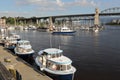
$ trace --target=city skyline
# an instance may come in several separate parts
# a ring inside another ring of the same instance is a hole
[[[114,3],[113,0],[109,0],[109,4],[108,1],[100,0],[101,1],[95,0],[12,0],[4,1],[6,0],[1,0],[0,5],[1,9],[0,7],[0,17],[5,16],[18,17],[16,16],[25,17],[34,17],[32,16],[39,17],[50,16],[59,15],[63,15],[80,14],[86,14],[93,13],[95,12],[95,8],[99,8],[100,12],[101,11],[105,9],[115,7],[119,7],[120,1],[118,0],[114,0]]]

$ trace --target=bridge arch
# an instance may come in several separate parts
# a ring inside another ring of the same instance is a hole
[[[120,7],[112,7],[114,8],[109,8],[101,11],[101,13],[119,13],[120,11]]]

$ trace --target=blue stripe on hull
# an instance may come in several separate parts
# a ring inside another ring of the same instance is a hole
[[[77,32],[75,31],[71,32],[54,32],[51,34],[69,34]]]

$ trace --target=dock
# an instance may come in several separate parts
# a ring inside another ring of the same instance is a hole
[[[0,62],[4,67],[5,65],[5,68],[9,71],[11,69],[15,69],[18,73],[19,71],[20,76],[21,74],[20,78],[22,78],[19,80],[53,80],[51,78],[42,73],[40,73],[40,71],[35,68],[20,58],[9,51],[4,49],[4,47],[2,46],[0,46]],[[12,76],[17,77],[15,75]],[[20,79],[15,79],[18,80]],[[9,80],[11,80],[10,78]]]

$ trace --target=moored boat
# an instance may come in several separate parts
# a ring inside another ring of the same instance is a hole
[[[15,33],[11,33],[10,32],[9,37],[16,38],[18,42],[20,39],[21,41],[20,35],[19,35]]]
[[[75,33],[76,31],[71,29],[64,25],[65,26],[57,30],[52,32],[52,34],[66,34]]]
[[[15,49],[14,50],[15,54],[24,59],[25,60],[27,60],[27,58],[31,58],[33,55],[35,51],[33,50],[31,45],[29,41],[27,40],[22,40],[18,41],[18,42]]]
[[[76,68],[75,68],[70,64],[72,64],[72,60],[62,54],[63,52],[64,51],[56,48],[49,48],[47,49],[46,49],[39,51],[38,55],[40,55],[35,58],[36,65],[37,64],[39,66],[40,70],[42,70],[49,76],[56,80],[73,80],[74,76],[75,71],[76,73]]]
[[[8,38],[6,37],[4,41],[4,47],[11,50],[15,50],[14,49],[16,46],[17,42],[16,38],[11,38],[13,37]]]

